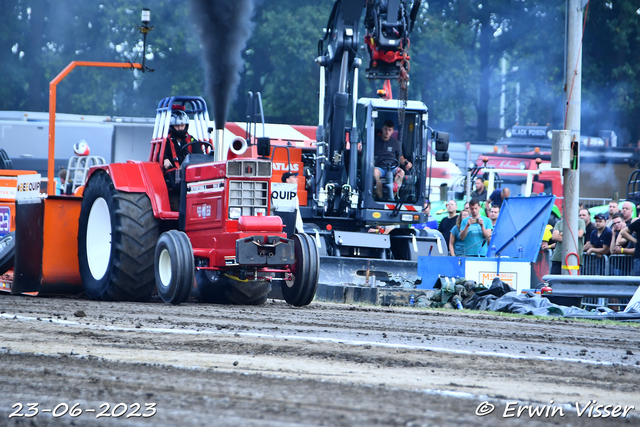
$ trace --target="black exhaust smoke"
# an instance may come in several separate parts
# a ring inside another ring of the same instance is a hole
[[[236,93],[236,89],[240,79],[240,73],[244,64],[242,53],[253,29],[251,19],[254,9],[253,0],[191,0],[195,20],[198,24],[200,39],[204,49],[205,69],[208,93],[213,101],[213,115],[217,129],[224,129],[228,108]]]

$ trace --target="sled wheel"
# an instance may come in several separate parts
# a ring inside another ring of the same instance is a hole
[[[319,256],[315,242],[311,237],[306,234],[297,234],[292,237],[295,248],[295,263],[292,267],[292,280],[285,281],[282,286],[282,292],[286,302],[295,306],[301,306],[308,305],[314,298],[318,282],[319,274]]]
[[[230,274],[225,274],[223,279],[226,283],[224,292],[226,297],[231,303],[239,305],[259,305],[265,303],[268,295],[271,290],[271,283],[266,281],[244,281]]]
[[[100,171],[92,175],[85,188],[79,219],[78,240],[78,257],[80,273],[85,293],[89,298],[97,300],[130,301],[149,301],[154,285],[154,250],[159,233],[159,225],[153,214],[152,206],[146,193],[127,193],[116,190],[111,178],[106,172]]]
[[[169,230],[161,235],[157,243],[155,251],[155,256],[154,271],[158,294],[164,302],[176,305],[185,301],[189,296],[193,285],[195,268],[194,265],[193,250],[188,236],[183,232],[175,230]]]
[[[0,239],[0,274],[4,274],[14,266],[15,246],[15,232],[8,233]]]

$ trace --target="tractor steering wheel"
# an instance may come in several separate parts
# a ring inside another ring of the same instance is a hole
[[[188,143],[181,147],[181,153],[180,151],[181,156],[186,156],[187,153],[185,151],[188,147],[193,145],[200,144],[208,146],[212,150],[214,149],[211,143],[204,141],[194,141],[189,143]]]
[[[392,170],[398,167],[400,162],[396,159],[385,159],[379,162],[380,167],[381,167],[387,170]]]

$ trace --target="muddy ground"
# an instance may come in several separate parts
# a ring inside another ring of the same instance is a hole
[[[130,426],[316,426],[558,425],[562,426],[640,425],[640,331],[636,325],[592,323],[495,316],[489,314],[315,303],[299,309],[273,299],[260,307],[208,305],[191,302],[176,307],[158,303],[109,303],[70,298],[37,298],[0,295],[0,426]]]

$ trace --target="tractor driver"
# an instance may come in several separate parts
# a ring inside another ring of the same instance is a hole
[[[197,142],[197,140],[187,133],[187,126],[189,122],[188,114],[181,110],[173,110],[170,120],[169,134],[164,152],[164,156],[163,165],[165,172],[175,169],[179,169],[187,153],[182,148],[187,144],[193,142]],[[186,149],[191,153],[204,154],[201,144],[193,144]]]
[[[403,156],[402,144],[399,140],[392,137],[394,130],[394,123],[390,119],[384,122],[381,135],[375,139],[374,152],[374,162],[375,166],[374,170],[375,188],[376,195],[378,199],[382,199],[383,193],[381,178],[386,176],[389,172],[394,175],[394,182],[393,189],[394,197],[396,197],[405,175],[405,169],[408,170],[412,168],[412,163]],[[395,164],[391,171],[388,170]]]

